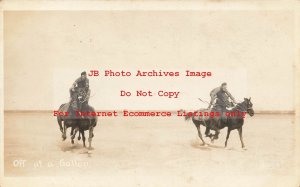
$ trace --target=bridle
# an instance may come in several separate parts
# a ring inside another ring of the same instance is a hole
[[[247,113],[251,110],[253,110],[252,105],[250,108],[249,104],[249,100],[247,104],[246,101],[241,102],[243,103],[238,103],[235,108],[236,109],[240,109],[241,112],[247,112]]]

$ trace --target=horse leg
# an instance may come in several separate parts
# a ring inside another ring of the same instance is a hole
[[[214,120],[211,120],[209,124],[210,129],[215,131],[215,133],[214,134],[210,133],[209,138],[211,139],[211,143],[214,143],[214,140],[217,139],[218,134],[217,131],[218,129],[216,123],[218,122]]]
[[[74,132],[74,127],[71,128],[70,136],[72,136]]]
[[[78,140],[82,139],[81,138],[81,135],[80,137],[81,133],[79,132]]]
[[[245,149],[245,146],[243,140],[242,132],[242,128],[241,126],[238,130],[240,139],[242,146],[243,149]]]
[[[217,123],[212,120],[208,121],[207,120],[205,127],[206,125],[206,131],[205,132],[207,138],[208,136],[211,140],[216,134],[215,125],[215,123]],[[214,130],[215,132],[213,135],[210,130]]]
[[[198,135],[201,140],[203,145],[207,145],[206,144],[202,137],[200,126],[200,124],[199,124],[197,125],[196,125],[198,133]]]
[[[84,132],[84,130],[81,131],[82,135],[83,146],[86,147],[85,140],[86,140]]]
[[[227,147],[227,144],[231,130],[228,126],[226,139],[225,143],[225,147]]]
[[[210,137],[211,139],[212,134],[210,132],[210,128],[206,126],[206,128],[205,133],[206,137]]]
[[[59,125],[60,130],[63,134],[63,132],[62,119],[59,117],[57,117],[57,121]]]
[[[220,129],[217,129],[216,132],[215,137],[214,135],[215,139],[218,139],[218,137],[220,133]]]
[[[221,119],[217,119],[219,120],[215,122],[212,124],[216,126],[213,126],[215,131],[215,133],[212,139],[212,143],[216,138],[217,140],[220,133],[220,129],[219,128],[221,125]]]
[[[90,124],[92,124],[92,127],[95,127],[95,124],[94,126],[95,122],[94,120],[90,120]],[[92,131],[92,139],[94,137],[94,133]]]
[[[63,127],[62,140],[64,141],[65,140],[67,136],[66,135],[66,125],[64,121],[63,123]]]
[[[89,145],[89,149],[92,149],[91,142],[92,142],[93,134],[93,127],[90,127],[89,130],[89,139],[88,137]]]
[[[71,143],[74,144],[74,139],[76,135],[76,134],[78,131],[79,130],[77,126],[74,130],[76,131],[72,134],[71,139]]]
[[[214,143],[214,140],[218,139],[218,135],[220,134],[220,129],[214,129],[215,131],[215,133],[211,139],[211,143]]]

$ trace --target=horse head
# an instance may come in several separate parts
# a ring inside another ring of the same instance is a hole
[[[76,93],[77,91],[77,98],[80,103],[82,103],[86,101],[87,92],[85,88],[77,88]]]
[[[245,104],[247,113],[252,117],[253,115],[254,117],[254,114],[253,105],[251,101],[251,96],[249,99],[245,98],[244,99]]]
[[[254,111],[252,107],[253,107],[253,105],[251,101],[251,96],[248,100],[248,98],[244,98],[244,101],[242,102],[237,104],[235,108],[237,110],[244,111],[242,112],[247,112],[251,117],[254,116]]]
[[[77,109],[81,110],[84,105],[87,104],[88,94],[88,92],[86,88],[82,88],[76,87],[75,89],[74,96],[73,98],[76,103],[78,108]]]

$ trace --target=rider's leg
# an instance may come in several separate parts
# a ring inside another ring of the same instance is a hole
[[[221,117],[221,121],[222,123],[226,123],[227,119],[226,112],[226,108],[224,108],[223,110],[222,108]]]
[[[215,108],[215,112],[221,113],[220,114],[220,116],[215,117],[213,121],[212,119],[212,123],[211,125],[214,130],[215,130],[215,134],[213,138],[213,140],[216,139],[218,139],[218,136],[220,132],[219,128],[220,129],[223,116],[223,111],[221,106],[220,105],[216,105]]]

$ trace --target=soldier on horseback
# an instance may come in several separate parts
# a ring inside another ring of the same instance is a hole
[[[210,102],[208,108],[209,110],[213,105],[212,111],[220,112],[221,116],[220,119],[216,119],[217,127],[222,123],[220,122],[225,122],[227,118],[225,112],[226,114],[226,107],[232,107],[234,102],[235,105],[237,102],[227,89],[227,82],[226,84],[225,82],[221,84],[221,86],[214,89],[210,92],[211,101]],[[209,136],[210,127],[206,127],[205,135]],[[230,98],[232,102],[229,101],[229,97]],[[216,100],[216,102],[214,105],[214,101]]]
[[[87,73],[84,71],[78,79],[76,79],[72,86],[69,90],[71,98],[69,102],[61,105],[58,110],[60,112],[68,112],[68,115],[64,116],[57,115],[57,119],[62,135],[63,140],[65,140],[67,136],[66,135],[67,128],[71,127],[71,141],[73,145],[74,139],[77,132],[79,131],[79,135],[78,140],[81,140],[80,134],[82,134],[83,146],[85,147],[85,139],[84,131],[89,131],[89,139],[88,137],[89,144],[89,148],[91,148],[92,139],[94,135],[93,130],[97,123],[97,116],[78,116],[77,113],[80,112],[95,112],[95,110],[92,106],[88,105],[89,98],[90,96],[89,81],[87,77]]]
[[[86,93],[87,93],[86,98],[87,100],[86,101],[88,105],[89,96],[90,97],[89,80],[87,77],[87,73],[85,71],[83,72],[82,72],[80,77],[77,79],[75,81],[70,89],[69,88],[70,96],[71,100],[69,101],[72,101],[72,97],[76,87],[78,88],[82,88],[85,89]]]
[[[82,108],[81,109],[83,102],[87,107],[90,95],[89,82],[89,81],[87,77],[87,73],[85,71],[83,72],[82,72],[80,77],[77,79],[75,81],[72,85],[73,86],[69,89],[70,95],[70,99],[66,106],[68,112],[70,112],[70,118],[76,118],[75,115],[75,111],[77,110],[81,110]]]
[[[221,110],[231,106],[231,104],[228,99],[229,97],[232,101],[232,102],[236,104],[237,103],[233,96],[231,95],[227,89],[227,82],[226,84],[225,82],[221,84],[221,86],[214,89],[210,92],[210,95],[211,99],[210,103],[208,107],[209,110],[213,104],[215,100],[216,99],[217,99],[215,104],[216,108],[217,109]]]

